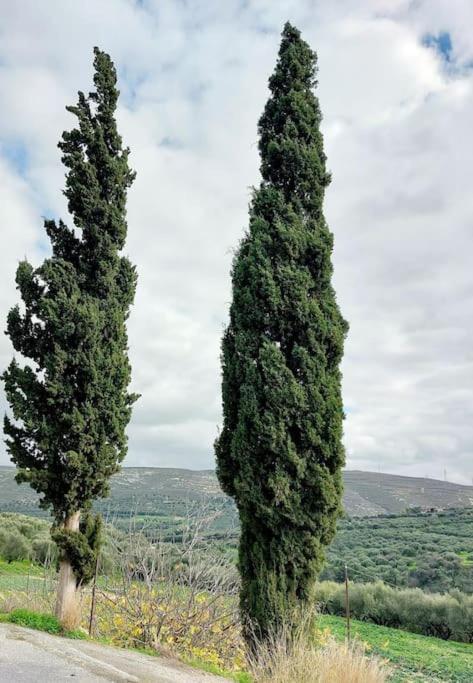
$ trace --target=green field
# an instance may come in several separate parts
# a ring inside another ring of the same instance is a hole
[[[473,594],[473,509],[465,508],[426,513],[412,511],[408,514],[344,519],[340,521],[336,537],[328,550],[326,566],[321,575],[322,580],[342,581],[344,577],[344,566],[348,565],[351,577],[355,581],[367,581],[380,580],[398,587],[418,587],[431,592],[446,592],[454,588]]]
[[[44,582],[45,572],[43,568],[27,561],[17,561],[9,563],[0,558],[0,592],[10,590],[22,591],[23,592],[30,590],[37,590]]]
[[[388,660],[394,667],[392,683],[407,683],[421,681],[427,683],[473,683],[473,645],[440,640],[363,622],[351,620],[351,634],[368,645],[368,651]],[[320,628],[328,628],[337,639],[344,639],[346,632],[345,620],[339,617],[321,616],[319,622]]]
[[[392,683],[413,683],[417,682],[430,683],[473,683],[473,645],[418,635],[361,621],[351,620],[351,635],[367,645],[367,652],[388,660],[393,669]],[[28,607],[28,595],[44,591],[44,570],[25,561],[8,563],[0,560],[0,595],[13,591],[24,596],[25,602],[24,606]],[[319,628],[328,629],[335,638],[341,640],[345,638],[346,632],[345,619],[321,614],[319,618]]]

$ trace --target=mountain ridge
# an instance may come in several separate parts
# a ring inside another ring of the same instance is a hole
[[[196,470],[179,468],[125,467],[112,480],[110,498],[97,502],[97,509],[121,515],[132,512],[137,514],[162,516],[175,513],[177,508],[186,503],[202,504],[205,500],[221,499],[230,508],[232,504],[221,491],[213,469]],[[435,479],[357,470],[345,470],[343,474],[345,483],[344,508],[348,516],[373,516],[385,514],[397,514],[414,507],[443,509],[451,507],[469,507],[473,505],[473,487]],[[14,479],[15,467],[0,465],[0,511],[21,512],[25,514],[41,514],[38,508],[38,496],[26,485],[17,485]]]

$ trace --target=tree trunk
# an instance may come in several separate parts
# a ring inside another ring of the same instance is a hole
[[[76,579],[69,558],[63,558],[60,562],[55,614],[63,627],[69,630],[77,628],[80,622],[80,607],[78,599],[78,590],[76,584]],[[80,510],[69,516],[64,523],[63,528],[72,531],[79,531],[80,515]]]

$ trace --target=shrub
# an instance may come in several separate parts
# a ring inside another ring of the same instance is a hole
[[[446,640],[450,639],[469,643],[473,642],[473,597],[455,590],[446,595],[425,593],[419,589],[395,589],[380,582],[363,584],[351,584],[349,591],[351,613],[354,618],[371,622],[380,625],[403,629],[428,636],[433,636]],[[317,585],[316,598],[322,611],[335,615],[343,616],[345,612],[345,589],[343,585],[332,582],[322,582]]]
[[[61,627],[58,620],[53,615],[33,612],[25,609],[16,609],[11,612],[8,618],[9,622],[25,627],[48,632],[54,634],[59,634],[61,631]]]
[[[16,532],[7,532],[0,537],[0,553],[2,557],[10,563],[10,562],[29,559],[31,552],[31,546],[25,537]]]

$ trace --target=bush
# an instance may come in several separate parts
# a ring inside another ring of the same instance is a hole
[[[16,609],[11,612],[8,617],[8,621],[21,626],[43,631],[53,634],[59,634],[62,630],[59,621],[52,615],[32,612],[25,609]]]
[[[380,582],[363,584],[351,584],[349,591],[350,603],[350,611],[353,618],[372,622],[379,625],[403,629],[412,632],[448,640],[473,643],[473,596],[467,595],[457,590],[445,595],[425,593],[419,589],[395,589]],[[330,614],[342,616],[345,614],[345,586],[332,582],[322,582],[317,585],[316,598],[321,610]]]
[[[25,537],[16,532],[9,532],[1,534],[0,538],[0,555],[9,563],[14,561],[30,559],[31,551],[31,546]]]
[[[45,520],[12,513],[0,513],[0,557],[10,562],[18,560],[31,560],[42,564],[47,558],[48,546],[51,559],[54,559],[54,545],[51,541],[49,535],[50,524]]]

